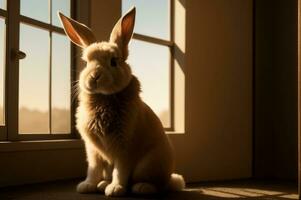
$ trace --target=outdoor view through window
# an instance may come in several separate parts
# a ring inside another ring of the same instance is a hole
[[[19,67],[19,133],[23,134],[30,133],[54,133],[70,133],[70,87],[71,83],[70,74],[70,43],[65,35],[52,31],[27,24],[21,22],[20,27],[20,38],[19,42],[20,48],[27,55],[25,59],[20,60]],[[20,14],[38,21],[56,26],[61,26],[57,18],[57,11],[60,10],[65,14],[70,16],[70,0],[51,0],[51,5],[48,0],[20,0]]]
[[[165,127],[170,127],[170,97],[170,49],[164,45],[160,45],[150,42],[146,42],[135,39],[133,39],[130,44],[129,49],[129,62],[135,75],[139,78],[142,86],[142,98],[154,111],[159,117]],[[170,2],[169,0],[122,0],[122,12],[124,13],[128,11],[132,6],[136,6],[136,19],[134,33],[170,41],[170,14],[169,10]]]

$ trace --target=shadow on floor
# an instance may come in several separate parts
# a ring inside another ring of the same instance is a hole
[[[244,200],[253,199],[264,199],[275,200],[279,199],[283,200],[298,199],[297,191],[297,187],[295,183],[287,182],[267,182],[248,180],[221,182],[212,182],[188,185],[187,189],[184,191],[153,196],[145,197],[129,196],[121,198],[108,198],[101,194],[79,194],[75,192],[75,187],[78,181],[71,180],[73,181],[63,181],[40,184],[2,188],[0,190],[0,199],[3,200],[67,200],[98,200],[105,199],[120,200],[118,199],[127,200],[150,200],[154,199],[177,200],[210,200],[233,199],[246,199]]]

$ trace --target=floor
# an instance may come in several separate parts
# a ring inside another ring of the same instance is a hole
[[[120,199],[127,200],[150,200],[155,199],[178,200],[210,200],[233,199],[256,199],[276,200],[281,199],[283,200],[298,199],[296,184],[289,182],[275,182],[247,180],[220,182],[211,182],[196,184],[192,184],[188,185],[185,191],[175,193],[163,194],[155,196],[141,197],[133,196],[129,196],[122,198],[110,198],[106,197],[102,194],[79,194],[75,192],[75,187],[78,181],[79,180],[70,180],[66,181],[54,182],[49,183],[28,185],[24,186],[10,187],[0,189],[0,200],[96,200],[109,199],[116,200]]]

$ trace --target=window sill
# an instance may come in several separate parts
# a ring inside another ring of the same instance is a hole
[[[79,149],[84,148],[84,144],[82,140],[80,139],[60,139],[58,140],[45,140],[25,141],[1,141],[0,144],[0,153],[3,152],[7,152],[28,151],[33,151],[37,150],[41,151],[41,150],[62,149]],[[185,134],[184,132],[174,131],[166,131],[166,134],[171,135],[181,135]]]
[[[0,153],[3,152],[8,152],[27,151],[34,151],[38,150],[39,151],[43,150],[60,149],[79,149],[84,148],[84,145],[82,140],[78,139],[62,139],[58,140],[48,140],[28,141],[11,141],[13,142],[8,141],[4,141],[0,142]]]
[[[182,135],[186,133],[183,131],[165,131],[166,134],[171,135]]]

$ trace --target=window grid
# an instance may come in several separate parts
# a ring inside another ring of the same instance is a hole
[[[31,140],[58,139],[75,138],[76,136],[74,129],[73,115],[74,109],[71,103],[70,113],[71,111],[71,122],[70,126],[71,133],[63,134],[19,134],[18,125],[19,104],[18,100],[19,96],[19,80],[18,82],[19,74],[19,61],[16,57],[16,52],[19,48],[19,36],[20,24],[23,23],[29,25],[49,31],[50,37],[49,41],[50,49],[52,44],[52,33],[57,33],[65,35],[63,28],[61,28],[51,24],[52,17],[50,12],[50,23],[45,23],[20,14],[20,0],[8,0],[7,3],[7,10],[0,9],[0,17],[5,17],[6,21],[6,34],[11,33],[6,39],[6,66],[10,66],[10,68],[6,73],[7,80],[5,86],[5,91],[10,91],[9,94],[6,94],[5,99],[10,101],[4,106],[6,111],[8,110],[10,111],[5,113],[7,121],[10,121],[6,126],[2,127],[0,125],[0,140]],[[74,5],[73,1],[70,1],[70,15],[73,16],[74,12]],[[73,81],[75,75],[74,70],[69,69],[71,70],[71,81]],[[74,47],[71,46],[71,58],[74,53]],[[74,61],[75,60],[71,59],[71,66],[74,66]],[[49,95],[50,100],[49,105],[51,107],[51,95]],[[51,116],[51,109],[49,109],[48,115]],[[50,61],[51,62],[51,51],[49,51]],[[51,72],[51,63],[49,63],[49,69]],[[49,77],[51,82],[51,75],[50,77]],[[70,91],[70,95],[73,93]],[[51,84],[49,86],[51,89]],[[70,90],[73,88],[71,86]],[[51,121],[50,124],[51,127]]]
[[[48,74],[49,74],[48,79],[49,79],[48,86],[48,117],[49,115],[48,122],[48,129],[49,133],[45,134],[43,132],[42,137],[43,137],[48,134],[52,135],[57,133],[53,133],[52,128],[52,66],[52,53],[53,33],[65,34],[63,28],[61,28],[52,24],[52,1],[50,0],[48,1],[49,7],[49,23],[43,22],[36,19],[19,14],[20,19],[20,23],[23,23],[37,28],[41,28],[49,32],[49,55]],[[59,134],[62,135],[68,135],[71,133],[62,133],[64,134]],[[71,1],[70,1],[70,5],[73,2]],[[72,5],[69,7],[72,8]],[[33,134],[36,135],[40,135],[38,134]],[[71,90],[70,93],[71,95]]]
[[[5,19],[7,16],[7,11],[0,8],[0,16],[4,17]]]
[[[165,131],[174,131],[174,50],[175,46],[174,41],[174,32],[173,34],[174,26],[174,0],[169,0],[169,17],[170,25],[169,29],[170,35],[170,39],[168,40],[163,39],[155,37],[142,34],[134,33],[133,35],[133,39],[134,39],[146,42],[151,44],[155,44],[168,47],[170,51],[169,65],[170,77],[170,90],[169,88],[170,95],[170,114],[169,112],[170,118],[170,126],[168,127],[164,127]]]

